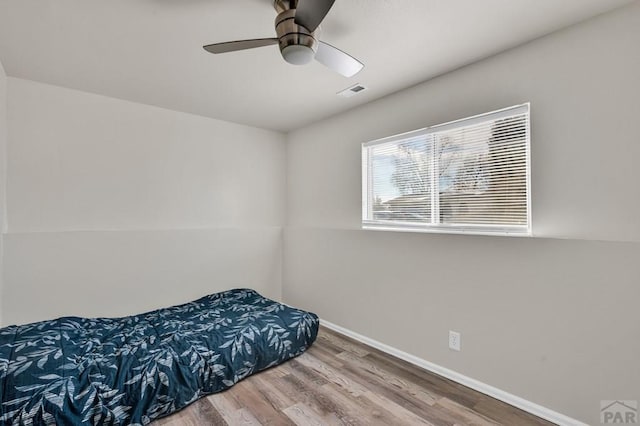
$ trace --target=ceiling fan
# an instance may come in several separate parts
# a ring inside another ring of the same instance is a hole
[[[275,21],[275,26],[277,37],[245,40],[216,43],[203,46],[206,51],[217,54],[249,49],[278,44],[283,58],[290,64],[303,65],[314,59],[329,68],[347,77],[351,77],[360,71],[364,66],[360,61],[340,50],[318,39],[319,26],[331,8],[335,0],[274,0],[274,6],[278,14]]]

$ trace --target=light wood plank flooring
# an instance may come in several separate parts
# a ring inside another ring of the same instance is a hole
[[[317,340],[306,353],[284,364],[251,376],[226,391],[203,398],[177,413],[154,422],[152,426],[205,425],[469,425],[549,425],[552,424],[506,404],[369,347],[325,328],[321,327]]]

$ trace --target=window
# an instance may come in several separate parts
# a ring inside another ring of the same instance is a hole
[[[530,234],[530,207],[529,142],[530,138],[529,105],[525,104],[363,144],[363,227],[368,228],[469,233]]]

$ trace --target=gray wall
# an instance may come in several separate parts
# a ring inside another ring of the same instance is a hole
[[[119,231],[11,233],[5,236],[5,315],[7,323],[22,323],[68,315],[113,317],[129,315],[193,300],[207,294],[238,287],[248,287],[274,298],[279,298],[281,291],[281,227],[258,229],[210,229],[188,230]]]
[[[636,125],[640,112],[640,2],[552,35],[291,133],[287,150],[288,227],[285,233],[283,300],[316,311],[322,318],[580,420],[597,424],[601,399],[640,399],[640,317],[637,306],[640,295],[640,167],[636,166],[640,153]],[[361,142],[387,136],[525,102],[531,102],[533,238],[491,237],[361,231]],[[462,332],[462,352],[447,350],[447,330]]]
[[[6,244],[2,324],[29,322],[63,315],[108,316],[129,314],[191,300],[203,295],[235,287],[251,287],[275,299],[281,298],[282,232],[285,203],[285,138],[283,134],[9,77],[8,82],[8,159],[7,182],[8,232],[3,240]]]
[[[4,233],[6,226],[5,224],[6,220],[5,191],[6,187],[6,155],[7,133],[7,116],[6,112],[7,102],[7,78],[2,64],[0,61],[0,326],[2,323],[2,318],[3,314],[2,310],[3,290],[3,259],[2,261],[3,247],[2,234]]]

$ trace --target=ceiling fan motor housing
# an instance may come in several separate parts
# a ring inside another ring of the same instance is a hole
[[[284,59],[289,63],[296,65],[303,65],[311,62],[314,58],[318,48],[318,42],[315,36],[316,32],[310,32],[304,27],[295,23],[297,0],[276,0],[273,5],[278,13],[275,22],[276,31],[279,42],[279,48]]]

